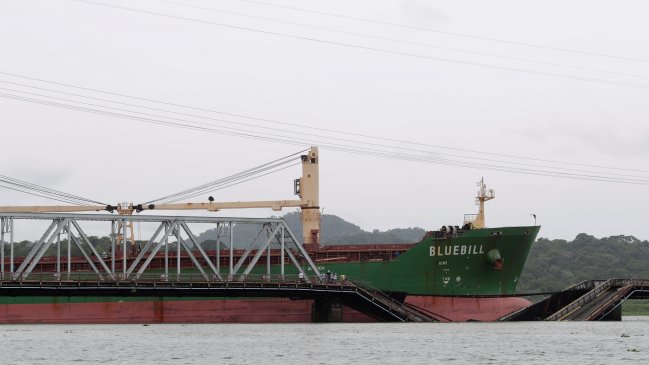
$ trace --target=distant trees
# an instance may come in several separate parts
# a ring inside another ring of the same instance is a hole
[[[559,290],[584,280],[593,279],[626,278],[649,278],[649,241],[641,241],[634,237],[621,235],[598,239],[590,235],[582,233],[578,235],[571,241],[540,238],[534,244],[518,286],[518,293]]]

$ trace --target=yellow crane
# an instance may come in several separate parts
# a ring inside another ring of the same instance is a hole
[[[317,147],[311,147],[306,155],[301,155],[302,177],[294,181],[294,193],[301,199],[295,200],[250,201],[224,202],[216,202],[210,197],[208,202],[152,204],[147,205],[128,203],[120,203],[116,205],[71,205],[35,206],[0,206],[0,212],[15,213],[51,213],[55,212],[64,213],[102,211],[116,212],[120,215],[131,215],[135,212],[139,213],[146,210],[171,210],[175,211],[194,210],[205,210],[213,212],[230,209],[267,208],[278,211],[284,208],[293,207],[301,207],[301,218],[303,226],[303,245],[309,250],[315,250],[319,249],[320,235],[319,179],[319,156]],[[134,242],[133,229],[131,225],[131,241]]]

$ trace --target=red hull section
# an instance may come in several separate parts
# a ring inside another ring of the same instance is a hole
[[[251,299],[203,300],[120,302],[62,303],[32,304],[6,304],[0,305],[0,323],[46,323],[50,324],[59,323],[63,324],[80,323],[271,323],[310,322],[311,301],[295,301],[288,299]]]
[[[0,304],[0,324],[29,324],[41,323],[46,324],[119,323],[310,323],[313,300],[293,300],[281,298],[257,298],[259,299],[170,300],[123,302],[57,303],[27,304]],[[409,296],[406,301],[452,321],[466,321],[470,320],[493,321],[513,311],[528,306],[530,302],[520,298],[470,298]],[[346,307],[343,314],[343,322],[373,322],[372,318]]]
[[[475,321],[494,321],[502,317],[515,311],[529,306],[531,302],[523,298],[511,297],[478,298],[458,297],[415,296],[414,296],[407,296],[406,302],[413,305],[442,317],[448,321],[456,322]]]

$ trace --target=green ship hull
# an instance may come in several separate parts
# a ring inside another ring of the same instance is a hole
[[[343,262],[316,262],[320,271],[335,274],[339,279],[343,277],[358,281],[385,292],[429,296],[494,296],[515,294],[517,284],[534,241],[539,231],[539,226],[523,227],[486,228],[461,231],[449,237],[428,237],[403,252],[397,251],[399,255],[390,260]],[[279,272],[277,267],[273,266],[270,273],[275,274]],[[287,273],[296,275],[296,271],[287,268]],[[263,274],[264,267],[252,273]]]
[[[540,227],[509,227],[507,228],[483,229],[466,231],[462,236],[449,238],[437,238],[429,237],[391,261],[383,262],[341,263],[323,265],[328,270],[358,278],[383,291],[392,292],[402,292],[411,295],[501,295],[514,294],[525,263]],[[495,255],[500,256],[500,265],[496,263]]]

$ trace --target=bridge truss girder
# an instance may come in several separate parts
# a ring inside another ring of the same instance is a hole
[[[181,276],[181,253],[187,256],[205,281],[231,281],[237,278],[242,282],[249,275],[262,256],[266,253],[267,274],[270,278],[270,246],[280,248],[280,272],[283,279],[285,261],[293,265],[305,280],[311,282],[319,280],[321,274],[303,246],[283,220],[278,218],[259,219],[251,218],[198,217],[176,216],[121,216],[102,214],[11,213],[0,213],[0,251],[2,251],[2,278],[9,277],[14,280],[27,279],[51,247],[56,247],[56,275],[62,277],[61,236],[67,236],[67,275],[71,274],[70,261],[71,243],[76,246],[94,274],[101,280],[120,281],[133,281],[139,279],[147,270],[153,259],[160,258],[157,253],[164,252],[165,271],[163,278],[168,281],[170,264],[169,250],[171,237],[176,239],[176,273]],[[49,225],[27,255],[14,271],[14,234],[16,220],[40,220],[50,221]],[[135,258],[127,260],[126,249],[126,234],[119,234],[118,229],[137,222],[157,223],[157,228]],[[229,244],[221,243],[217,238],[216,263],[209,257],[190,228],[191,223],[214,224],[220,233],[226,227],[229,231]],[[111,262],[107,263],[89,238],[81,222],[106,222],[110,226],[109,233],[111,240],[110,254]],[[256,239],[250,243],[235,265],[233,261],[236,225],[247,224],[259,225],[260,229]],[[220,255],[222,245],[230,251],[229,267],[225,273],[221,272]],[[116,271],[117,246],[121,243],[123,251],[121,272]],[[8,273],[5,266],[4,249],[7,242],[11,248],[11,253]],[[121,237],[123,242],[116,242],[116,237]],[[248,260],[252,253],[252,259]]]

